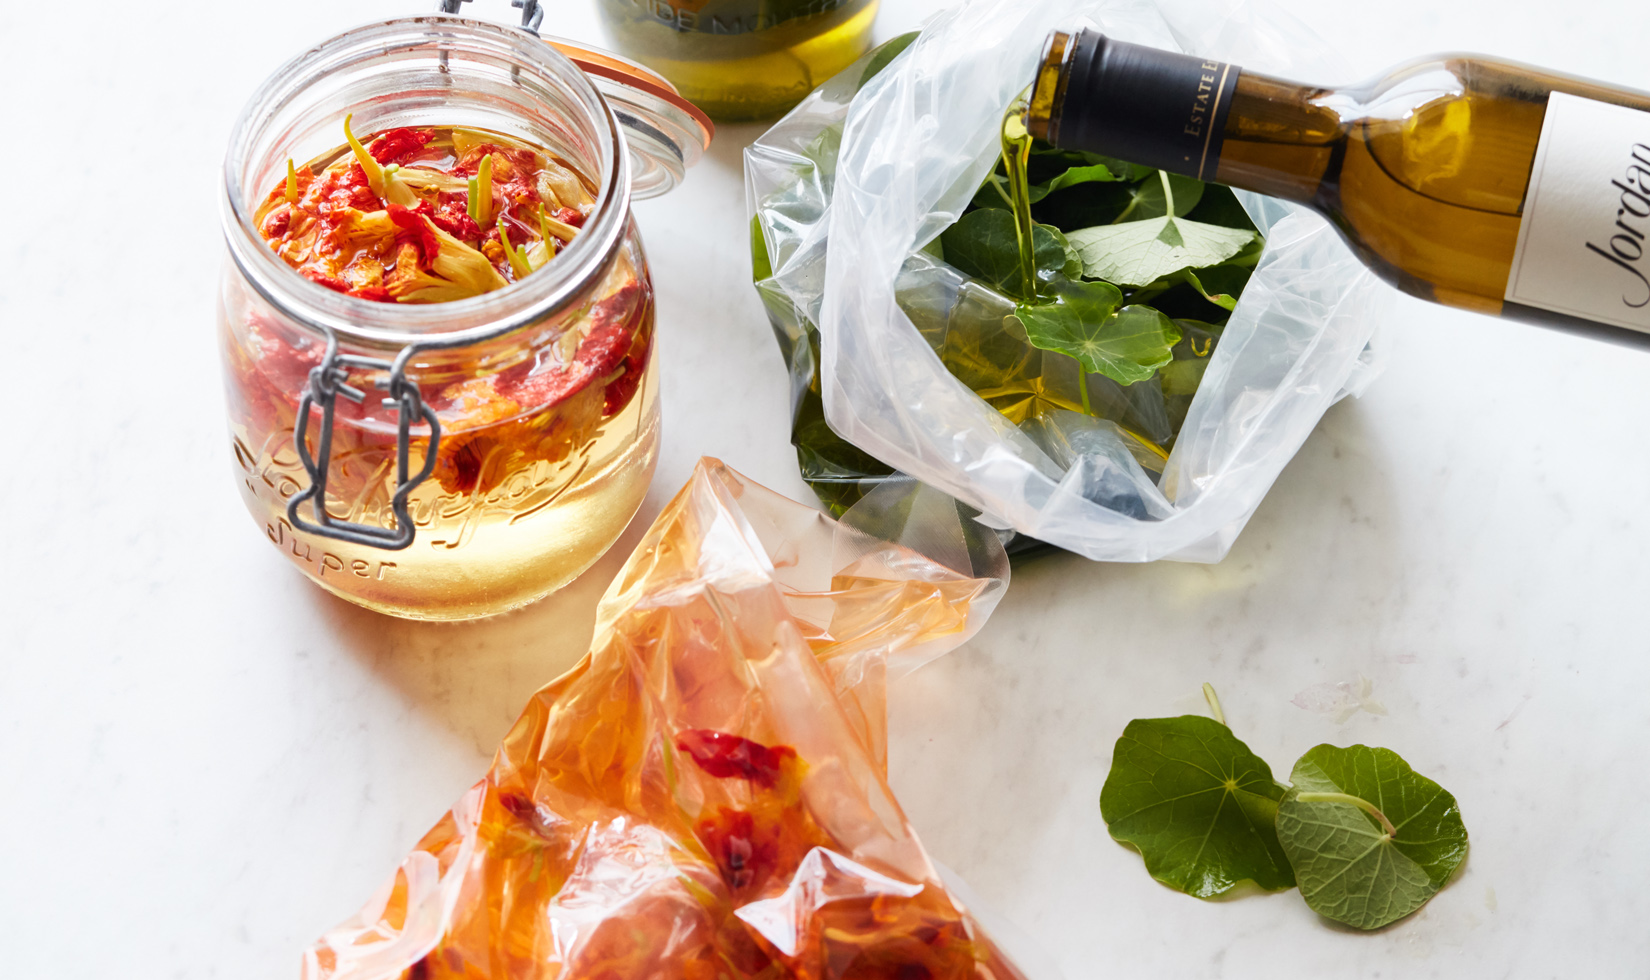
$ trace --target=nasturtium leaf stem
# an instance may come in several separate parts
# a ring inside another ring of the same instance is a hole
[[[1078,365],[1078,376],[1082,410],[1084,414],[1092,416],[1094,415],[1091,405],[1089,391],[1087,385],[1087,372],[1079,360]]]
[[[1229,728],[1227,723],[1216,692],[1210,683],[1206,682],[1201,686],[1204,696],[1214,718],[1218,723]]]
[[[1171,221],[1175,217],[1173,197],[1168,178],[1167,172],[1159,170],[1158,173],[1165,191],[1166,215]],[[1137,192],[1125,208],[1110,223],[1114,225],[1122,223],[1129,218],[1140,203],[1142,199],[1141,195]]]
[[[1012,212],[1016,204],[1007,192],[1003,190],[1001,183],[996,178],[994,173],[989,178],[990,185],[1009,207]]]
[[[1396,839],[1396,829],[1387,817],[1374,805],[1363,799],[1349,794],[1330,792],[1302,792],[1297,795],[1299,802],[1312,803],[1336,803],[1354,805],[1377,819],[1382,826],[1388,839]]]

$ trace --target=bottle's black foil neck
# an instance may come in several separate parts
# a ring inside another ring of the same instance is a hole
[[[1222,143],[1222,134],[1240,69],[1226,63],[1119,41],[1085,28],[1074,36],[1064,97],[1049,136],[1061,148],[1089,151],[1207,180],[1214,178]]]

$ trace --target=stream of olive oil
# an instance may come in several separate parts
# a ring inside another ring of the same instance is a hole
[[[1034,226],[1030,208],[1028,166],[1033,139],[1025,125],[1024,118],[1027,107],[1027,93],[1023,93],[1006,109],[1001,128],[1001,153],[1009,185],[1009,201],[1014,218],[1022,284],[1020,300],[1025,303],[1047,302],[1058,305],[1065,301],[1058,293],[1048,297],[1039,297],[1033,230]],[[1085,414],[1092,414],[1086,371],[1079,362],[1077,372],[1082,409]]]
[[[1028,178],[1028,164],[1032,143],[1023,121],[1026,104],[1023,96],[1010,105],[1004,115],[1001,128],[1001,152],[1009,185],[1010,201],[1014,218],[1022,278],[1021,300],[1035,302],[1037,285]]]

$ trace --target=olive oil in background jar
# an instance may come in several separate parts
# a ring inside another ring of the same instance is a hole
[[[1116,41],[1086,30],[1049,35],[1025,119],[1031,133],[1061,147],[1104,154],[1301,203],[1325,215],[1366,265],[1403,292],[1438,303],[1643,345],[1650,340],[1650,94],[1472,55],[1445,55],[1404,65],[1362,85],[1332,89],[1268,77],[1223,62]]]
[[[879,0],[598,0],[603,19],[618,48],[667,77],[684,96],[719,121],[760,120],[779,115],[867,51]]]

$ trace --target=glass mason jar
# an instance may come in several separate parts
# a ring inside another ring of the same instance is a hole
[[[323,588],[368,608],[406,618],[451,620],[487,616],[525,605],[568,583],[613,544],[644,498],[657,458],[659,431],[652,283],[628,203],[672,188],[709,143],[709,123],[656,75],[613,57],[487,22],[437,15],[378,22],[331,38],[280,68],[255,94],[234,128],[225,165],[224,229],[229,254],[221,284],[219,323],[234,458],[243,499],[273,547]],[[454,302],[403,304],[358,299],[311,282],[285,263],[261,237],[253,216],[268,194],[283,185],[289,160],[331,162],[348,112],[362,134],[404,126],[448,126],[490,130],[551,152],[578,171],[592,186],[596,204],[573,241],[543,268],[505,288]]]
[[[726,121],[761,120],[779,115],[868,51],[879,0],[598,0],[605,26],[620,49],[665,75],[681,93],[715,119]]]

